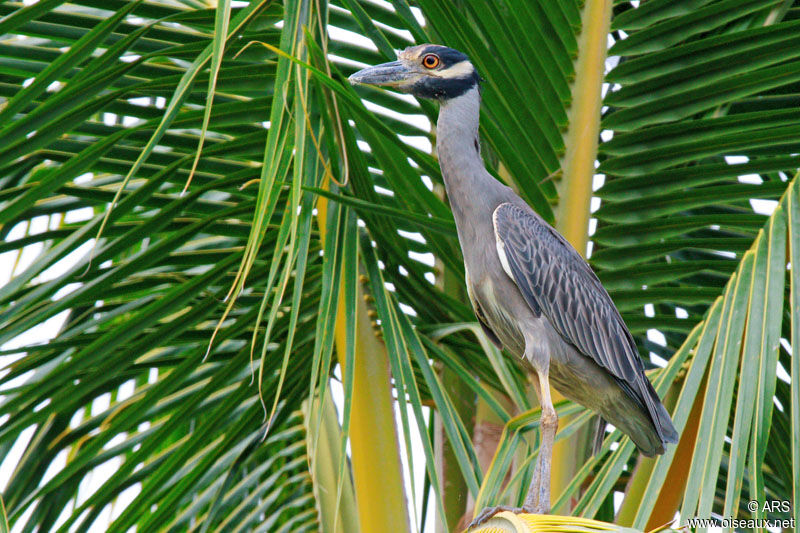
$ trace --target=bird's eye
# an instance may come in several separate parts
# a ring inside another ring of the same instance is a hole
[[[429,54],[423,57],[422,62],[423,66],[429,69],[435,68],[440,65],[440,60],[438,56],[434,54]]]

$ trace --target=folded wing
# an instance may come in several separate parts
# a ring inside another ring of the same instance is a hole
[[[514,281],[532,310],[543,313],[562,338],[611,374],[625,392],[649,413],[662,440],[671,441],[678,438],[671,422],[663,420],[664,410],[646,375],[633,339],[611,299],[590,267],[565,239],[533,212],[505,202],[494,210],[493,218],[498,254],[505,270]]]

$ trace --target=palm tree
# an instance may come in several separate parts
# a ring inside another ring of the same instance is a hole
[[[484,77],[482,133],[486,164],[588,256],[627,321],[683,438],[658,460],[640,458],[628,438],[609,430],[598,455],[587,454],[591,414],[563,400],[553,483],[554,511],[643,529],[694,516],[800,518],[800,506],[768,513],[762,502],[800,500],[800,362],[791,355],[799,330],[800,203],[797,95],[800,81],[799,10],[792,1],[760,0],[612,2],[476,0],[301,0],[204,3],[198,0],[43,0],[0,3],[0,255],[6,275],[0,291],[0,355],[4,359],[0,431],[4,513],[15,531],[87,530],[348,531],[419,530],[430,515],[450,531],[464,514],[489,503],[518,502],[531,475],[539,414],[518,364],[484,339],[463,294],[460,253],[433,150],[435,106],[371,88],[354,90],[342,80],[358,66],[394,59],[394,50],[419,42],[441,42],[466,52]],[[337,413],[332,390],[343,391]]]

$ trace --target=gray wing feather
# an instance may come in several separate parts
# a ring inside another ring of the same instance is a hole
[[[503,244],[502,249],[513,279],[533,311],[541,310],[562,338],[612,374],[623,390],[649,413],[662,439],[672,442],[677,441],[677,435],[666,412],[646,376],[633,339],[610,297],[591,268],[564,238],[532,212],[510,203],[503,203],[495,210],[493,218],[496,236]]]
[[[629,382],[636,382],[643,367],[633,340],[611,299],[589,266],[562,236],[532,214],[510,203],[503,203],[494,211],[494,223],[498,238],[502,240],[507,260],[515,281],[529,305],[535,310],[540,309],[562,337],[616,377]]]

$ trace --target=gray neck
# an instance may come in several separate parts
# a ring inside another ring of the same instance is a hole
[[[479,126],[480,98],[479,89],[475,87],[458,97],[442,102],[437,123],[437,141],[439,161],[448,197],[461,233],[465,226],[463,222],[468,214],[479,212],[491,193],[503,186],[486,171],[480,152],[478,130]]]

